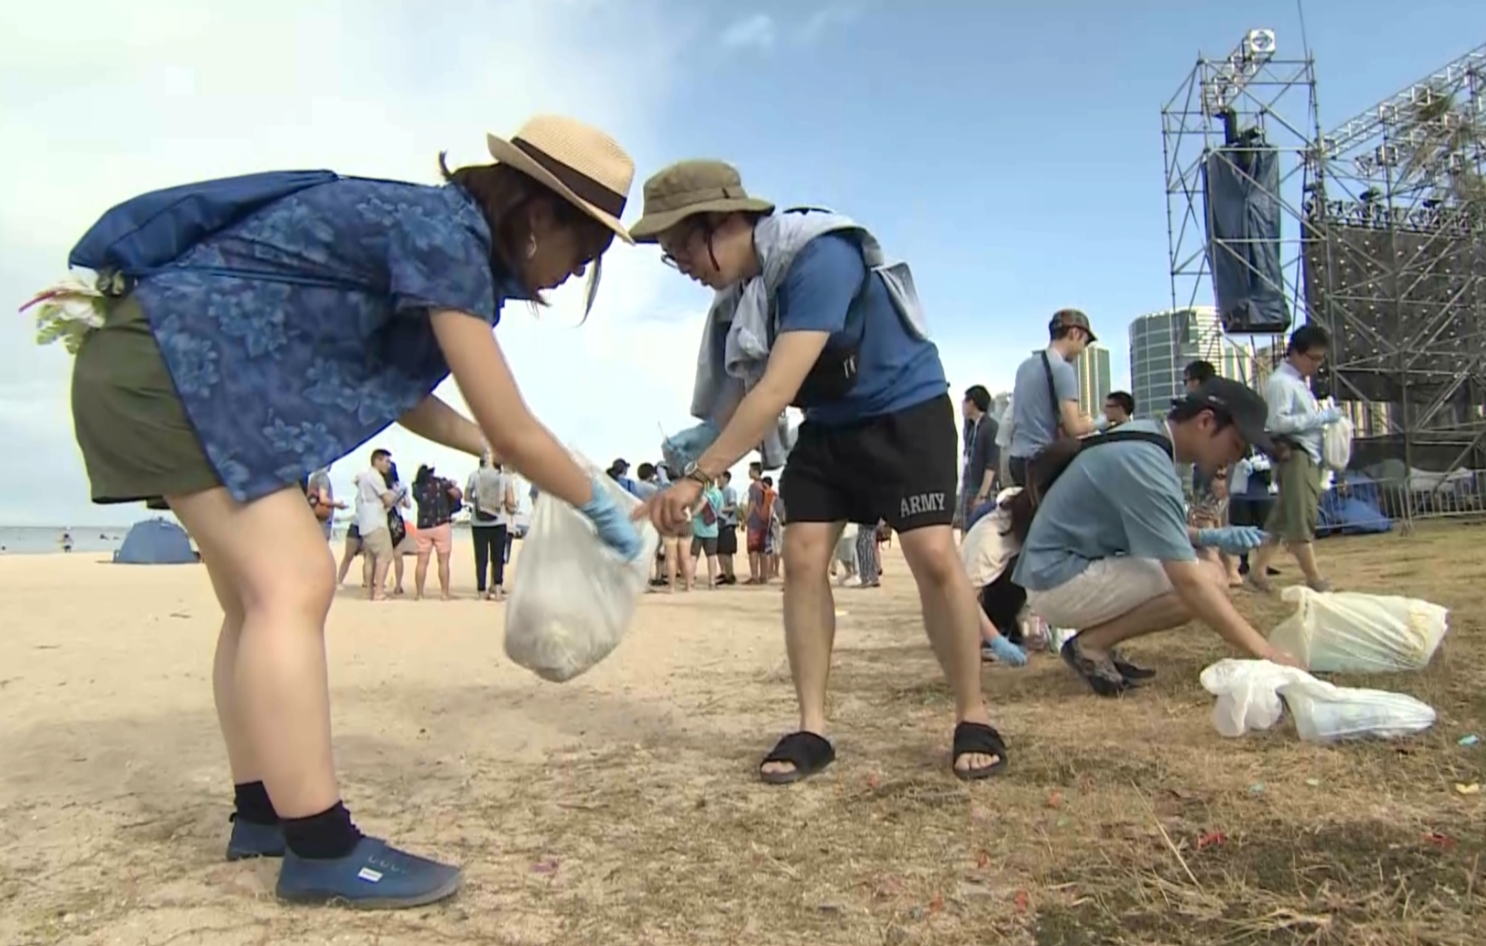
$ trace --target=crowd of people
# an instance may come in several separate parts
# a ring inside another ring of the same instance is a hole
[[[491,162],[448,169],[442,187],[285,171],[190,186],[166,206],[150,195],[110,211],[73,253],[98,263],[104,295],[99,323],[80,324],[71,407],[95,502],[166,503],[195,540],[223,611],[214,667],[214,692],[235,795],[227,858],[282,857],[277,893],[284,900],[402,908],[436,902],[459,889],[461,870],[362,835],[342,801],[333,762],[324,627],[338,581],[324,531],[336,503],[310,480],[393,422],[428,440],[485,460],[463,487],[425,467],[404,488],[386,451],[377,451],[355,486],[356,543],[370,566],[368,596],[400,587],[397,521],[410,500],[417,508],[415,594],[421,594],[432,557],[446,595],[453,509],[471,503],[481,591],[500,596],[514,499],[504,467],[586,516],[600,542],[632,561],[643,549],[632,512],[572,458],[524,402],[493,330],[507,301],[541,304],[544,292],[585,275],[590,308],[612,240],[656,244],[666,265],[711,291],[691,412],[699,422],[662,443],[664,466],[644,464],[630,487],[665,540],[660,578],[674,591],[693,587],[703,559],[709,587],[736,583],[737,533],[743,533],[752,585],[782,579],[782,621],[798,722],[762,756],[757,777],[776,786],[815,777],[835,760],[826,700],[835,632],[832,573],[870,588],[880,580],[876,543],[891,534],[914,584],[927,637],[954,699],[948,770],[960,780],[984,780],[1005,771],[1010,758],[981,691],[984,648],[1013,657],[1013,631],[1025,611],[1071,632],[1059,649],[1069,668],[1100,694],[1122,693],[1153,675],[1120,654],[1121,643],[1198,617],[1246,655],[1288,662],[1235,611],[1222,567],[1198,554],[1250,555],[1249,581],[1262,590],[1276,543],[1286,543],[1314,586],[1322,585],[1311,550],[1318,464],[1310,439],[1328,420],[1303,383],[1324,355],[1325,337],[1305,327],[1291,337],[1290,370],[1270,381],[1269,399],[1221,377],[1202,380],[1161,419],[1134,418],[1134,405],[1111,399],[1121,418],[1100,423],[1078,412],[1070,360],[1095,337],[1086,314],[1069,308],[1052,316],[1048,348],[1018,368],[1010,421],[994,430],[984,388],[966,392],[963,429],[907,263],[890,258],[867,227],[828,210],[781,208],[747,191],[736,168],[717,160],[681,160],[646,180],[640,219],[621,224],[634,175],[633,160],[608,135],[572,119],[541,115],[508,139],[487,135]],[[1176,464],[1194,464],[1205,476],[1236,469],[1255,451],[1273,457],[1279,493],[1265,526],[1190,524]],[[451,373],[474,417],[467,418],[431,393]],[[729,472],[758,450],[745,494],[732,492]],[[991,472],[994,445],[1006,455],[1004,490]],[[842,553],[846,524],[854,526],[854,567]],[[783,417],[791,405],[805,416],[793,431]],[[149,212],[149,229],[125,225]]]

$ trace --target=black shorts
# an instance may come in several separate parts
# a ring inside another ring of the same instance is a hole
[[[1028,459],[1019,457],[1012,456],[1008,457],[1008,474],[1014,486],[1025,488]]]
[[[720,528],[717,540],[716,554],[727,556],[737,554],[737,527],[723,523]]]
[[[1265,499],[1259,500],[1239,498],[1229,499],[1228,516],[1229,524],[1235,526],[1249,526],[1263,529],[1274,504],[1274,499]]]
[[[704,555],[710,557],[718,555],[718,537],[701,537],[693,536],[690,553],[693,558]]]
[[[884,519],[895,531],[904,532],[927,526],[949,526],[953,520],[960,458],[954,408],[947,394],[892,413],[841,426],[823,426],[809,422],[803,423],[780,480],[780,494],[786,504],[786,524],[800,522],[850,522],[872,526]]]

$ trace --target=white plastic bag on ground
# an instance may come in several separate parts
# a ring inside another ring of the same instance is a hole
[[[1391,672],[1423,669],[1428,665],[1448,629],[1448,609],[1420,599],[1341,592],[1316,592],[1303,585],[1284,588],[1281,598],[1297,605],[1297,610],[1270,634],[1270,643],[1296,656],[1312,672]]]
[[[1202,670],[1200,681],[1205,690],[1217,697],[1213,713],[1213,722],[1218,732],[1225,737],[1236,738],[1250,731],[1264,731],[1274,726],[1283,714],[1284,707],[1278,691],[1284,684],[1311,678],[1303,671],[1262,660],[1223,659]]]
[[[645,592],[659,543],[659,535],[649,523],[640,524],[642,551],[632,562],[625,562],[600,540],[593,525],[577,509],[544,492],[536,499],[527,535],[522,542],[518,570],[506,610],[505,652],[515,663],[552,682],[568,681],[592,668],[619,645],[640,595]],[[622,510],[632,511],[640,502],[605,474],[598,473],[584,458],[577,457],[581,466],[595,474],[597,483],[612,495]]]
[[[1397,738],[1414,734],[1430,727],[1436,719],[1436,713],[1431,707],[1410,696],[1372,689],[1343,688],[1312,678],[1287,683],[1278,690],[1294,719],[1299,737],[1306,742],[1329,742],[1368,737]]]
[[[1315,678],[1303,671],[1261,660],[1225,659],[1206,667],[1200,677],[1203,687],[1218,698],[1213,713],[1214,724],[1220,734],[1229,738],[1274,727],[1287,707],[1294,718],[1300,739],[1311,742],[1326,742],[1365,737],[1397,738],[1427,729],[1437,718],[1434,709],[1412,697],[1378,690],[1338,687]]]

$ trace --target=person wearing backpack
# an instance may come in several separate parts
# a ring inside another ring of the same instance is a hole
[[[1265,429],[1268,412],[1263,397],[1238,382],[1215,377],[1174,405],[1165,421],[1135,419],[1113,431],[1054,445],[1028,466],[1029,485],[1010,502],[1012,529],[1023,545],[1012,580],[1027,591],[1027,607],[1051,624],[1077,630],[1060,648],[1064,661],[1100,696],[1114,696],[1152,677],[1154,672],[1129,663],[1116,648],[1127,641],[1199,619],[1246,656],[1296,666],[1296,658],[1275,648],[1233,608],[1221,567],[1198,561],[1197,548],[1209,548],[1236,555],[1259,547],[1265,535],[1253,527],[1189,528],[1186,518],[1183,491],[1174,463],[1194,464],[1209,474],[1237,462],[1252,447],[1265,452],[1275,449]]]
[[[956,701],[950,767],[960,779],[983,779],[1005,770],[1006,744],[990,724],[980,685],[979,612],[952,533],[960,459],[957,424],[939,351],[929,336],[908,265],[888,258],[872,232],[843,216],[811,207],[777,211],[772,203],[748,195],[735,168],[721,161],[691,160],[671,165],[646,181],[644,214],[634,230],[637,241],[658,243],[668,264],[716,293],[704,325],[691,413],[702,423],[666,439],[666,455],[685,460],[680,478],[638,510],[666,533],[685,528],[705,489],[756,448],[765,466],[783,465],[778,496],[783,504],[784,620],[788,657],[799,702],[799,728],[779,741],[762,760],[757,775],[768,784],[794,783],[820,772],[835,759],[827,733],[827,687],[835,628],[828,563],[846,521],[872,527],[884,518],[901,536],[901,547],[917,586],[927,633]],[[804,422],[795,429],[784,416],[789,405],[804,410]]]
[[[294,484],[395,422],[433,442],[479,457],[487,447],[592,521],[601,541],[629,559],[641,551],[640,537],[628,517],[527,408],[492,330],[506,301],[542,302],[542,293],[586,272],[591,306],[603,255],[615,237],[630,240],[620,220],[633,176],[633,160],[606,134],[570,119],[540,115],[509,139],[487,136],[492,163],[449,170],[440,157],[443,186],[341,177],[330,172],[274,172],[191,185],[137,197],[105,214],[74,249],[69,262],[96,271],[106,300],[101,327],[89,326],[76,354],[71,399],[76,434],[97,503],[135,502],[163,497],[196,542],[225,615],[217,647],[213,686],[236,794],[227,858],[283,857],[275,893],[287,901],[383,908],[413,907],[451,896],[462,882],[460,868],[410,854],[358,831],[343,803],[333,764],[324,629],[336,579],[316,518]],[[466,419],[432,392],[452,373],[476,420]]]
[[[1055,313],[1049,323],[1050,345],[1022,362],[1016,372],[1010,407],[1012,418],[1007,467],[1012,483],[1017,486],[1025,486],[1026,469],[1029,462],[1058,439],[1084,436],[1094,431],[1094,422],[1079,411],[1076,373],[1072,363],[1095,338],[1086,314],[1076,309],[1063,309]]]

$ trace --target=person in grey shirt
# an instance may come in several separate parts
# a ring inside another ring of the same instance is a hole
[[[335,501],[333,485],[329,475],[329,467],[324,467],[315,471],[309,476],[306,487],[306,493],[317,512],[317,518],[321,509],[329,510],[329,514],[319,521],[327,540],[332,538],[334,511],[347,508],[347,503]]]
[[[1045,351],[1034,354],[1017,368],[1012,399],[1012,428],[1009,446],[1008,471],[1015,485],[1025,486],[1026,464],[1061,435],[1069,437],[1083,436],[1095,430],[1092,420],[1080,413],[1077,396],[1077,375],[1071,363],[1095,338],[1086,314],[1076,309],[1064,309],[1055,313],[1049,324],[1050,343]]]

